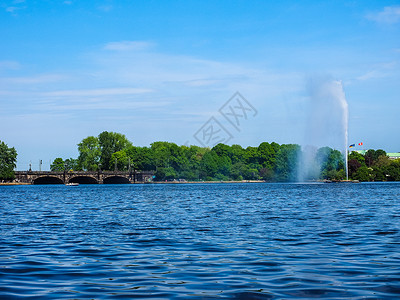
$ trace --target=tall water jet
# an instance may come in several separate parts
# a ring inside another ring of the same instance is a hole
[[[341,81],[335,80],[327,76],[323,77],[310,78],[307,85],[309,96],[309,106],[306,113],[307,120],[305,137],[302,146],[302,154],[299,163],[298,177],[300,181],[314,179],[318,179],[321,168],[315,156],[318,148],[328,146],[334,149],[340,149],[344,157],[344,164],[346,175],[346,179],[348,179],[347,160],[348,134],[348,105]]]

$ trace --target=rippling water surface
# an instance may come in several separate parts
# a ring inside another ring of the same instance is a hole
[[[336,299],[394,299],[400,296],[400,183],[368,184],[213,184],[143,185],[31,186],[0,187],[0,298],[74,299],[141,298],[166,299],[213,299],[218,298],[251,299],[325,298]]]

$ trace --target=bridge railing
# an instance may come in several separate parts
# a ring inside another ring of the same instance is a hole
[[[113,174],[124,175],[135,174],[152,175],[156,172],[154,171],[142,171],[138,170],[126,171],[107,171],[109,170],[101,171],[75,171],[69,170],[71,171],[15,171],[13,172],[17,175],[23,174],[36,175],[55,175],[72,174],[92,175],[93,174],[106,174],[104,175]]]

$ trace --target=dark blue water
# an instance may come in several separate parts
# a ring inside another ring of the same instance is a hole
[[[160,299],[213,299],[217,298],[252,299],[324,298],[329,299],[394,299],[400,297],[400,183],[369,184],[210,184],[144,185],[32,186],[0,187],[0,298],[67,299],[147,298]]]

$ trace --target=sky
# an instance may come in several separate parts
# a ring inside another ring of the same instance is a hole
[[[313,109],[316,100],[310,91],[310,84],[328,79],[339,84],[348,104],[348,144],[363,143],[358,149],[383,149],[389,152],[400,152],[398,105],[400,98],[400,1],[237,1],[233,0],[207,1],[43,1],[0,1],[0,139],[18,151],[17,170],[39,169],[39,160],[43,161],[42,170],[46,170],[55,158],[78,157],[77,144],[87,136],[96,136],[104,130],[122,133],[137,146],[147,146],[156,141],[167,141],[179,144],[210,146],[217,142],[257,147],[261,142],[293,143],[304,144],[310,133],[310,128],[324,128],[332,123],[323,121],[333,117],[322,96],[317,107],[326,107],[318,112]],[[318,143],[321,147],[326,141],[322,138]],[[337,146],[334,142],[325,146]]]

